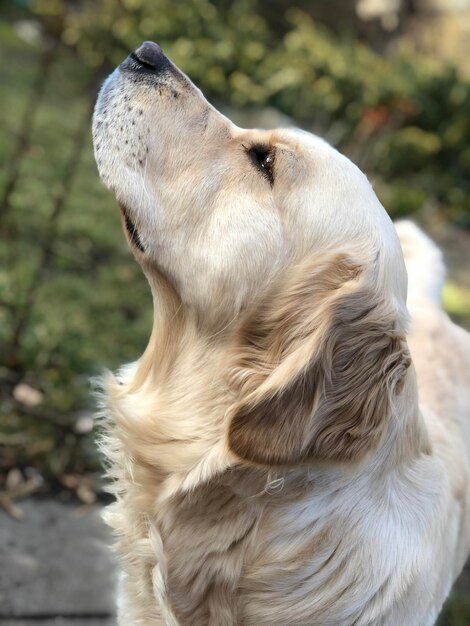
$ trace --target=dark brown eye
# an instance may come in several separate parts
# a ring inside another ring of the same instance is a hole
[[[247,152],[254,165],[255,165],[268,180],[272,185],[274,181],[274,175],[273,171],[274,165],[274,150],[262,145],[257,145],[247,148]]]
[[[267,170],[271,170],[273,166],[274,162],[274,155],[271,153],[266,153],[261,155],[259,160],[260,162],[260,166],[265,169]]]

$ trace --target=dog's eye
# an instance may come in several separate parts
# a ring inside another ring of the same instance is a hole
[[[253,146],[247,149],[247,152],[255,166],[264,174],[272,185],[274,181],[274,151],[264,146]]]

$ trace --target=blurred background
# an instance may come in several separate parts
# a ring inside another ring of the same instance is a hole
[[[444,305],[457,323],[470,327],[470,0],[223,0],[74,0],[11,0],[0,2],[0,386],[0,506],[11,519],[25,517],[20,499],[32,494],[91,504],[103,500],[99,459],[92,437],[94,402],[90,389],[89,377],[139,357],[145,347],[151,324],[151,297],[146,284],[125,243],[113,197],[99,181],[92,154],[90,118],[98,89],[106,74],[145,38],[158,41],[172,60],[198,84],[213,103],[241,126],[269,127],[295,124],[324,136],[367,172],[384,206],[394,220],[409,215],[428,231],[444,250],[449,271],[444,293]],[[470,576],[461,580],[445,610],[441,623],[447,626],[470,624]]]

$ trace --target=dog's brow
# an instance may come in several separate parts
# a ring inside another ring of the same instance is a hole
[[[287,145],[281,143],[276,145],[276,153],[278,157],[278,163],[279,161],[279,157],[283,157],[287,159],[286,163],[295,163],[300,160],[298,154],[295,149]]]
[[[203,112],[200,119],[200,124],[202,125],[204,132],[206,129],[208,124],[210,112],[208,108],[206,108]]]

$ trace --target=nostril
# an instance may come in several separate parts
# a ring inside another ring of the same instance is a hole
[[[149,69],[156,70],[160,69],[161,66],[166,64],[167,59],[160,46],[152,41],[144,41],[132,54],[133,58]]]

